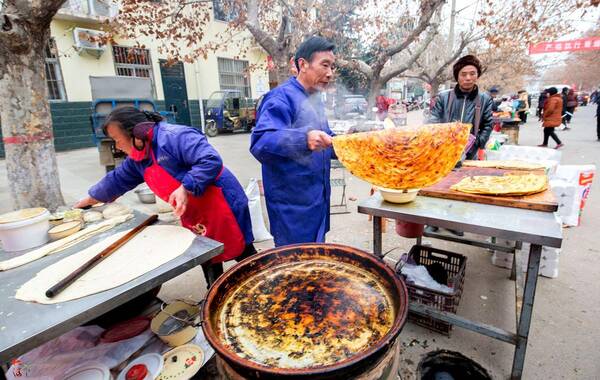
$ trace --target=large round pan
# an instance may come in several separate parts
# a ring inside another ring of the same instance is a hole
[[[334,379],[347,378],[360,372],[383,356],[393,344],[405,323],[408,310],[408,293],[405,285],[384,262],[373,255],[352,247],[335,244],[315,244],[293,245],[275,248],[253,256],[241,262],[223,275],[210,287],[203,309],[203,331],[210,344],[225,361],[243,377],[258,379]],[[395,311],[395,317],[391,326],[387,333],[369,347],[333,364],[314,366],[303,368],[284,368],[260,364],[239,355],[218,336],[220,312],[227,297],[242,284],[268,269],[279,265],[298,262],[304,260],[331,260],[354,266],[370,273],[387,293],[390,303]]]

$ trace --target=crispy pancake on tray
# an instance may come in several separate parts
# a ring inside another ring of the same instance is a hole
[[[471,125],[459,123],[447,123],[401,127],[376,131],[334,136],[333,145],[337,156],[344,166],[354,175],[374,185],[390,189],[416,189],[433,185],[449,173],[460,159],[467,143]]]

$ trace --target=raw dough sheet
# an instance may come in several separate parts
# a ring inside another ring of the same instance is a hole
[[[196,235],[188,229],[179,226],[159,225],[147,227],[125,244],[90,270],[55,297],[47,299],[45,292],[76,269],[126,234],[129,230],[118,233],[78,253],[72,255],[44,269],[17,290],[16,298],[25,301],[31,301],[46,304],[52,304],[76,299],[117,287],[155,269],[182,254],[190,247]]]

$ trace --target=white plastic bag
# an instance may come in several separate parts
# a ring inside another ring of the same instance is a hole
[[[251,219],[253,233],[255,242],[259,242],[272,239],[273,237],[266,228],[263,216],[258,183],[257,179],[251,178],[245,192],[248,199],[248,203]]]

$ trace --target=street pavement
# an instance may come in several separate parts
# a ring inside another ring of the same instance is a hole
[[[540,277],[538,286],[523,379],[598,379],[600,372],[600,357],[597,346],[600,335],[598,319],[600,312],[600,282],[597,274],[600,267],[600,239],[597,234],[600,223],[600,185],[594,184],[579,227],[565,229],[559,276],[554,279]],[[479,248],[432,240],[434,246],[455,251],[468,256],[465,287],[458,313],[463,316],[513,331],[515,327],[514,283],[508,279],[509,270],[492,266],[489,252]],[[413,379],[416,367],[424,354],[436,349],[446,349],[458,351],[480,363],[497,379],[505,379],[509,377],[514,351],[513,346],[455,327],[449,338],[408,323],[400,335],[404,350],[399,359],[404,380]],[[372,250],[372,229],[367,217],[356,212],[358,200],[368,198],[370,185],[345,173],[350,213],[332,216],[328,241],[354,246],[368,251]],[[65,200],[69,205],[84,196],[88,188],[103,176],[105,170],[99,165],[97,149],[92,148],[57,154],[60,179]],[[558,132],[564,144],[562,164],[594,164],[600,168],[600,142],[596,141],[594,107],[579,107],[573,119],[572,130]],[[260,178],[260,164],[248,153],[249,134],[229,134],[210,138],[211,142],[221,154],[225,164],[238,178],[244,186],[251,178]],[[202,299],[207,289],[200,268],[196,268],[165,284],[160,294],[163,299]],[[388,259],[392,261],[411,248],[415,241],[398,237],[394,231],[394,224],[390,222],[384,235],[384,252],[389,251]],[[542,128],[534,116],[520,130],[520,144],[534,146],[542,142]],[[0,213],[11,210],[4,161],[0,161]],[[146,212],[154,212],[153,206],[141,205],[132,191],[119,201]],[[409,113],[409,123],[419,122],[422,116],[417,112]],[[256,244],[260,250],[272,247],[272,241]],[[338,201],[340,196],[339,189],[334,189],[331,200]],[[332,176],[342,176],[342,170],[332,171]]]

